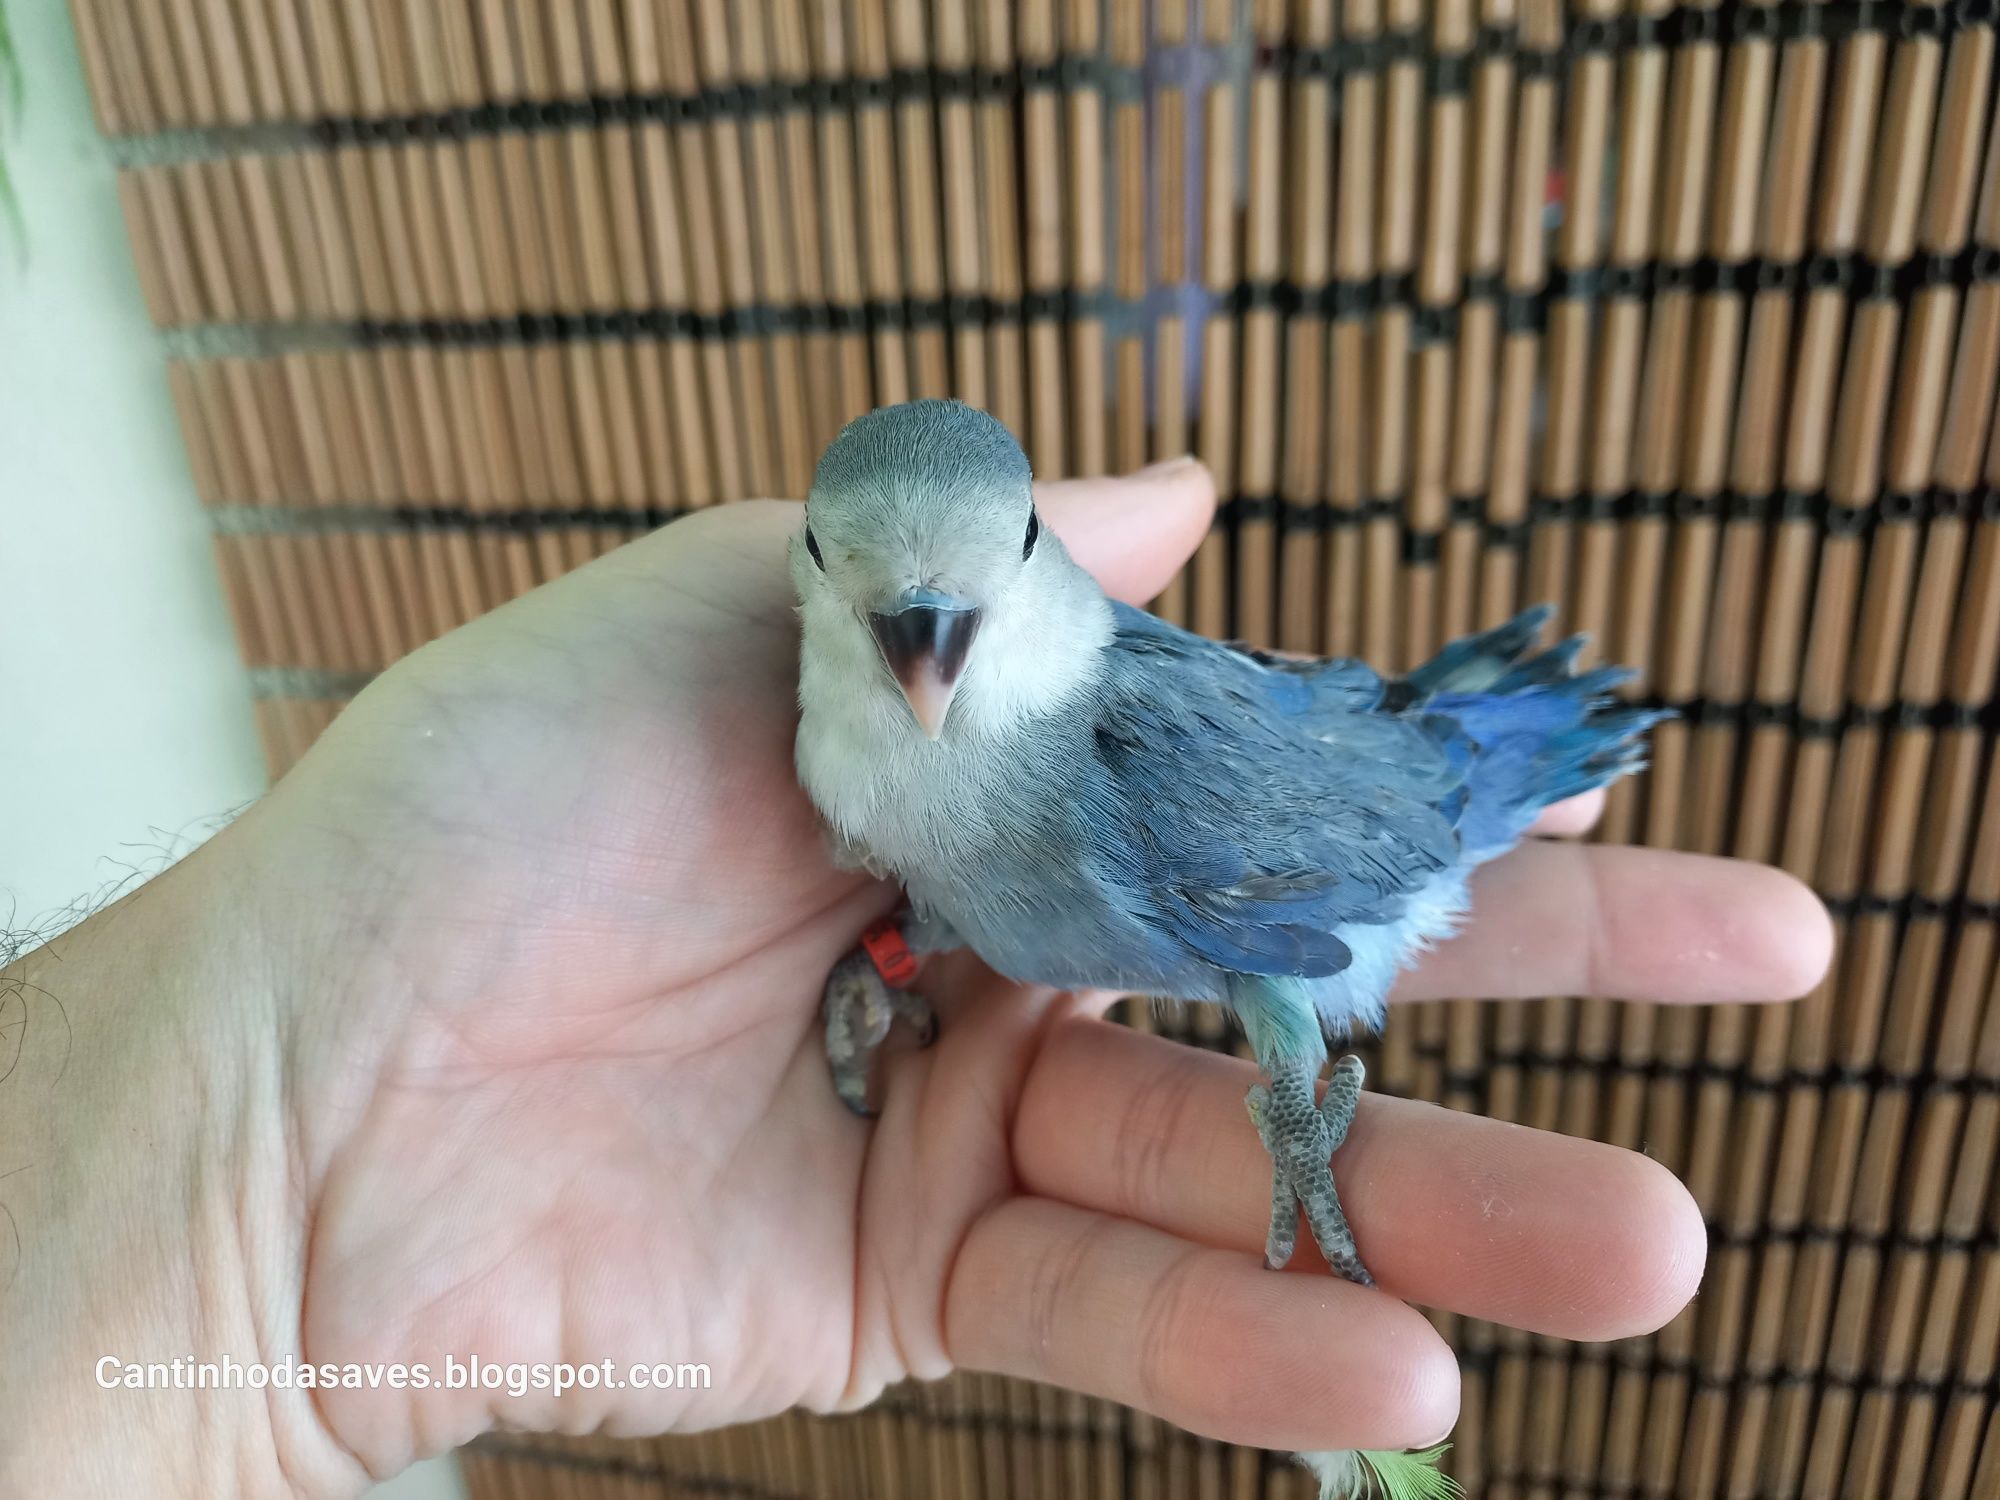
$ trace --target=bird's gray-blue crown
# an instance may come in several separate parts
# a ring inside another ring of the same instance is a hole
[[[938,737],[958,679],[982,626],[1014,593],[1036,553],[1040,527],[1033,508],[1030,467],[1019,445],[999,420],[957,401],[925,400],[879,409],[852,421],[828,447],[818,467],[808,501],[807,526],[799,539],[811,571],[794,560],[802,591],[828,591],[862,618],[926,734]]]
[[[858,604],[880,606],[891,601],[868,593],[926,586],[969,598],[1003,587],[1017,570],[1032,512],[1029,461],[1005,426],[988,414],[955,401],[925,400],[875,410],[849,423],[827,448],[819,464],[809,498],[808,519],[828,577]]]

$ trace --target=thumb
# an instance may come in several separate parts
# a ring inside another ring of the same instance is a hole
[[[1190,456],[1147,467],[1125,477],[1054,481],[1036,485],[1036,504],[1041,515],[1081,565],[1094,574],[1108,594],[1140,605],[1155,597],[1197,547],[1210,526],[1216,502],[1214,484],[1205,466]]]

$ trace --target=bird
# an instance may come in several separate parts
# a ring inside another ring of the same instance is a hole
[[[1382,1026],[1393,979],[1465,914],[1470,872],[1517,844],[1541,810],[1640,768],[1644,734],[1664,713],[1620,700],[1621,668],[1578,669],[1582,636],[1539,649],[1547,606],[1456,642],[1401,678],[1352,659],[1291,658],[1203,637],[1107,596],[1037,516],[1029,461],[1007,427],[985,412],[951,400],[921,400],[872,410],[844,426],[821,455],[788,559],[801,617],[796,775],[825,825],[836,863],[900,881],[909,903],[886,936],[899,955],[969,948],[998,973],[1024,983],[1220,1004],[1240,1022],[1262,1075],[1245,1107],[1273,1163],[1266,1265],[1290,1260],[1301,1214],[1334,1273],[1372,1283],[1340,1204],[1330,1163],[1353,1118],[1364,1069],[1351,1054],[1328,1066],[1330,1044]],[[868,1109],[872,1054],[897,1017],[932,1032],[926,1004],[886,976],[880,941],[841,958],[826,981],[825,1042],[836,1091],[854,1109]],[[1352,1454],[1318,1456],[1328,1493],[1360,1483]]]

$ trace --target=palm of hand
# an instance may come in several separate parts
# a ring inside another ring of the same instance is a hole
[[[956,956],[925,975],[946,1024],[934,1050],[893,1058],[886,1114],[866,1126],[837,1103],[822,1059],[817,1010],[825,972],[893,893],[832,869],[791,767],[796,637],[782,547],[796,508],[744,504],[668,529],[432,645],[374,686],[230,838],[271,849],[264,897],[291,927],[308,971],[344,975],[331,1002],[320,987],[288,1039],[295,1162],[309,1225],[302,1351],[310,1361],[419,1361],[710,1362],[712,1391],[322,1392],[319,1409],[338,1441],[379,1473],[492,1426],[644,1433],[864,1401],[891,1380],[971,1363],[1115,1396],[1217,1436],[1287,1448],[1411,1444],[1438,1437],[1456,1406],[1456,1366],[1419,1314],[1376,1292],[1258,1269],[1270,1178],[1241,1104],[1247,1069],[1087,1022],[1088,1001],[1017,989]],[[1344,1193],[1382,1285],[1399,1295],[1549,1333],[1601,1338],[1658,1325],[1692,1293],[1701,1225],[1682,1189],[1639,1157],[1372,1098],[1342,1153]],[[1775,998],[1816,977],[1810,900],[1767,871],[1676,859],[1669,870],[1529,872],[1493,896],[1503,937],[1532,922],[1550,930],[1544,958],[1503,969],[1469,937],[1440,957],[1425,993],[1545,993],[1582,971],[1598,993],[1670,998]],[[1183,471],[1165,497],[1136,484],[1123,514],[1087,485],[1045,497],[1048,520],[1128,595],[1150,594],[1206,523],[1207,484]],[[1667,977],[1643,940],[1594,966],[1567,879],[1593,883],[1599,927],[1615,925],[1621,881],[1664,952],[1706,951],[1708,971]]]
[[[969,1214],[1008,1187],[1003,1117],[989,1106],[1017,1090],[1024,1052],[961,1032],[898,1067],[950,1070],[956,1081],[870,1130],[851,1117],[828,1086],[817,1021],[821,977],[889,894],[875,882],[834,872],[790,765],[796,644],[781,548],[797,509],[738,505],[659,540],[642,566],[622,555],[514,610],[489,617],[382,682],[257,816],[296,822],[394,863],[362,862],[328,904],[367,905],[367,946],[351,983],[402,991],[401,1020],[384,1035],[369,1098],[343,1101],[352,1129],[326,1177],[312,1243],[305,1356],[317,1361],[433,1359],[476,1349],[487,1362],[611,1359],[616,1366],[714,1357],[716,1388],[607,1394],[565,1420],[648,1432],[865,1398],[906,1373],[947,1369],[937,1320],[944,1263]],[[336,1392],[320,1402],[347,1444],[386,1463],[414,1420],[425,1446],[467,1438],[482,1426],[479,1401],[433,1395],[414,1417],[370,1392]],[[1021,997],[993,1020],[1025,1032],[1042,997]]]

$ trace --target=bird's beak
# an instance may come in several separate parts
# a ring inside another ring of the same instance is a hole
[[[952,697],[980,622],[980,610],[967,601],[930,589],[914,588],[905,592],[890,611],[871,614],[868,621],[884,660],[900,686],[916,720],[928,738],[935,740],[941,735]]]

